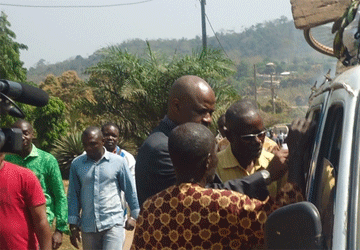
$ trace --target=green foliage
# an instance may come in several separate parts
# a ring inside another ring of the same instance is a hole
[[[1,12],[0,21],[0,79],[4,79],[16,81],[26,81],[26,69],[22,67],[24,63],[20,59],[20,49],[27,49],[26,45],[15,42],[16,36],[14,32],[9,29],[11,25],[7,19],[7,15],[3,12]]]
[[[228,104],[232,98],[237,96],[236,92],[231,85],[223,81],[234,72],[231,61],[223,56],[221,52],[217,50],[210,50],[198,52],[194,51],[191,55],[179,56],[175,56],[170,59],[154,53],[148,44],[148,54],[146,58],[142,58],[123,50],[117,46],[113,46],[106,48],[101,51],[103,60],[95,66],[89,68],[88,71],[91,75],[88,84],[92,91],[95,101],[84,100],[80,109],[85,111],[86,115],[91,115],[101,123],[110,120],[117,122],[120,126],[121,134],[129,138],[144,138],[158,124],[159,120],[163,118],[167,110],[167,102],[169,89],[174,81],[181,76],[186,75],[196,75],[205,79],[212,85],[216,94],[218,101],[218,105],[224,103]]]
[[[68,180],[69,178],[69,174],[71,163],[77,156],[81,155],[84,151],[84,150],[81,138],[82,133],[80,132],[74,132],[76,133],[71,133],[67,135],[63,136],[58,139],[56,139],[54,143],[53,148],[51,152],[57,160],[59,164],[60,170],[62,174],[62,178]]]
[[[35,118],[34,123],[34,128],[37,132],[37,138],[39,147],[49,152],[52,147],[55,140],[61,136],[66,134],[68,128],[68,124],[65,120],[65,105],[60,99],[56,97],[52,97],[47,105],[43,107],[39,107],[35,108],[34,113]]]

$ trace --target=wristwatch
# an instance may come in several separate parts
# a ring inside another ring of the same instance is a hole
[[[268,185],[271,183],[271,177],[269,171],[265,170],[261,170],[260,172],[267,186]]]

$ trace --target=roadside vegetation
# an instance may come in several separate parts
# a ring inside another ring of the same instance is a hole
[[[81,132],[89,125],[99,126],[108,121],[113,121],[120,125],[121,146],[136,155],[137,149],[150,132],[166,114],[168,90],[175,79],[186,74],[198,75],[208,81],[213,88],[217,98],[217,104],[212,130],[216,134],[216,121],[234,101],[244,98],[254,99],[256,86],[257,103],[262,113],[267,127],[280,123],[288,123],[295,117],[304,116],[311,87],[319,75],[324,75],[335,62],[314,52],[303,39],[301,33],[294,28],[292,22],[283,17],[279,19],[250,27],[239,33],[223,31],[216,34],[222,43],[221,49],[215,37],[209,37],[209,46],[205,51],[201,47],[201,38],[191,39],[142,41],[137,39],[101,49],[87,59],[77,56],[64,62],[51,65],[42,60],[27,71],[20,59],[20,50],[28,48],[23,44],[17,43],[15,34],[11,30],[7,16],[2,12],[0,20],[0,72],[0,79],[5,79],[24,82],[37,86],[48,92],[51,98],[49,105],[40,108],[19,104],[27,115],[26,119],[32,123],[37,133],[37,146],[53,153],[59,161],[64,178],[67,178],[70,163],[72,159],[83,152],[80,139]],[[1,118],[1,127],[9,126],[16,119],[9,116]],[[273,111],[271,93],[271,77],[275,94],[275,115]]]

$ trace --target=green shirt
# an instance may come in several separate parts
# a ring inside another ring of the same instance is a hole
[[[12,163],[25,167],[33,171],[39,180],[43,190],[46,200],[46,204],[47,218],[51,226],[55,217],[56,219],[56,229],[57,229],[63,232],[68,232],[67,221],[68,208],[66,195],[65,193],[59,166],[57,160],[51,154],[39,149],[32,145],[32,150],[30,154],[23,159],[20,155],[6,155],[5,160]]]

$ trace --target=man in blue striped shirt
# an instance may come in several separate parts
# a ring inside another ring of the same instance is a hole
[[[69,209],[69,214],[68,221],[70,225],[71,236],[70,237],[71,243],[78,249],[78,241],[81,241],[80,230],[81,228],[83,247],[85,249],[121,249],[124,241],[123,235],[124,225],[126,230],[132,230],[135,226],[137,217],[140,210],[137,198],[135,184],[130,172],[127,167],[125,159],[120,156],[107,151],[104,146],[104,138],[99,128],[95,127],[89,127],[84,132],[82,136],[82,140],[86,153],[78,157],[72,162],[70,172],[68,197]],[[126,200],[131,210],[131,217],[126,221],[125,226],[123,221],[124,212],[121,204],[120,191],[124,191]]]

